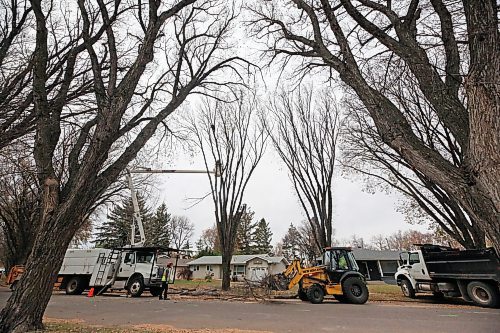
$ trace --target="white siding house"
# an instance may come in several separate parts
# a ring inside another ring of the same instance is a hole
[[[287,260],[283,257],[276,257],[263,254],[257,254],[255,255],[233,255],[230,267],[232,277],[238,279],[245,277],[246,279],[255,281],[259,280],[268,274],[275,274],[284,271],[288,264]],[[214,279],[222,279],[222,256],[203,256],[188,263],[189,268],[193,271],[193,279],[203,279],[210,273]]]

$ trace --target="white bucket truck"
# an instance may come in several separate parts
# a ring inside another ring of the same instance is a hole
[[[85,289],[95,288],[97,295],[107,290],[127,290],[132,297],[139,297],[145,290],[149,290],[152,295],[158,296],[161,288],[161,278],[164,267],[160,267],[157,263],[158,255],[166,253],[176,252],[177,250],[169,248],[153,247],[126,247],[114,249],[106,249],[98,248],[86,250],[74,249],[67,250],[64,260],[58,275],[60,283],[59,288],[65,290],[67,294],[74,295],[81,294]]]

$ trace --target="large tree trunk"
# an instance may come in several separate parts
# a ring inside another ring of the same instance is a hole
[[[473,184],[475,200],[481,215],[485,216],[484,220],[478,221],[495,248],[500,251],[500,100],[500,60],[497,9],[494,1],[487,1],[470,0],[464,1],[468,30],[471,64],[465,84],[468,100],[468,105],[470,121],[470,141],[469,154],[470,162],[467,170]]]
[[[223,249],[222,256],[222,290],[227,291],[230,289],[231,276],[230,273],[230,264],[232,257],[232,251],[228,251],[227,249]]]
[[[15,291],[13,292],[6,305],[0,314],[0,332],[7,332],[18,333],[41,329],[43,329],[42,318],[47,305],[51,296],[51,291],[53,287],[67,247],[72,238],[68,231],[64,232],[63,229],[59,232],[54,231],[60,224],[61,219],[46,222],[53,224],[54,228],[41,228],[40,231],[44,234],[40,234],[35,243],[31,254],[26,265],[24,273]]]

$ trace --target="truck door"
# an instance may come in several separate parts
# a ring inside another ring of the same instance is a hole
[[[118,277],[127,278],[131,276],[135,271],[136,260],[135,256],[135,252],[125,252],[122,256],[122,261],[117,275]]]
[[[422,259],[421,252],[419,251],[417,252],[410,252],[409,255],[409,264],[411,267],[409,270],[410,275],[416,280],[430,280],[430,278],[426,270],[425,265]]]

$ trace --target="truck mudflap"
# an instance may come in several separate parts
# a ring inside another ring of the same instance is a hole
[[[472,300],[469,296],[467,291],[467,287],[468,281],[461,280],[457,280],[457,285],[459,289],[460,293],[462,297],[465,301],[472,302]]]

